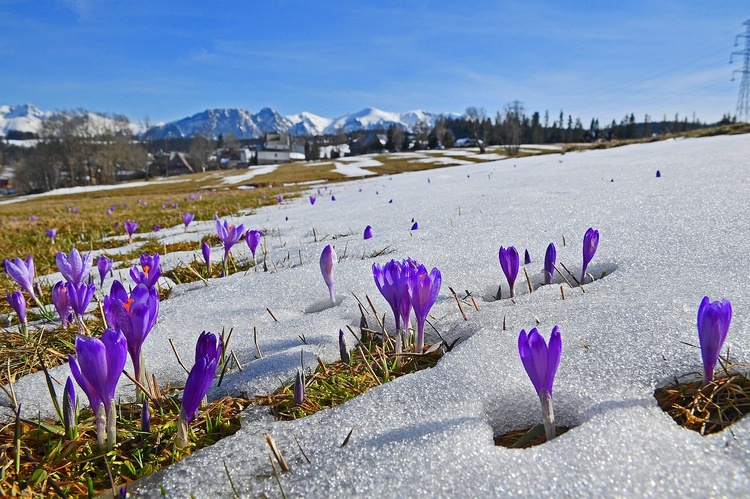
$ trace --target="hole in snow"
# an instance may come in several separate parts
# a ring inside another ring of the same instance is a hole
[[[750,379],[744,374],[732,373],[730,367],[729,374],[716,377],[713,381],[704,387],[702,379],[697,381],[681,382],[676,378],[672,384],[656,389],[654,395],[659,406],[677,422],[682,427],[698,432],[703,435],[720,432],[741,419],[750,412]]]
[[[504,434],[493,437],[496,446],[502,446],[508,448],[521,449],[533,447],[547,442],[543,425],[542,424],[532,427],[509,431]],[[560,436],[572,428],[565,426],[556,426],[556,436]]]
[[[530,280],[527,282],[522,266],[515,283],[515,298],[529,293],[529,281],[531,285],[531,289],[535,291],[546,285],[544,271],[533,271],[530,264],[526,269]],[[510,299],[510,289],[501,269],[497,278],[497,283],[487,286],[484,291],[483,298],[484,302],[493,302],[498,300],[498,292],[501,300]],[[617,265],[612,263],[603,263],[597,264],[593,263],[588,266],[585,285],[587,286],[608,276],[617,270]],[[558,262],[557,267],[564,275],[555,272],[551,281],[551,286],[565,286],[566,290],[571,289],[568,284],[577,287],[576,279],[580,279],[580,267],[572,268],[568,266],[575,279]]]

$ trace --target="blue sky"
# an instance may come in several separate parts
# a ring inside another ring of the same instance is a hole
[[[742,23],[750,17],[748,0],[696,1],[506,1],[450,2],[410,1],[350,2],[230,1],[0,0],[0,104],[32,103],[44,110],[84,108],[90,111],[125,114],[132,120],[171,121],[214,107],[243,107],[254,112],[267,105],[284,114],[306,111],[332,118],[370,106],[398,113],[418,108],[436,112],[462,112],[469,106],[483,107],[491,117],[513,99],[522,101],[527,112],[550,110],[550,120],[563,112],[581,117],[586,125],[595,116],[603,124],[633,111],[640,122],[646,112],[655,120],[680,114],[712,122],[735,109],[740,80],[730,81],[732,69],[740,69],[740,58],[728,65],[736,34],[743,33]]]

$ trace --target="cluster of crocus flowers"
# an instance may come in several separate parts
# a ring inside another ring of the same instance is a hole
[[[599,231],[592,228],[590,228],[584,233],[583,244],[583,264],[580,282],[582,285],[584,282],[588,265],[593,258],[598,246],[599,240]]]
[[[256,252],[258,246],[261,239],[263,235],[262,231],[256,230],[248,230],[245,236],[246,243],[252,254],[254,264],[257,265]]]
[[[320,262],[320,269],[329,291],[330,300],[333,305],[336,303],[334,289],[334,273],[338,260],[337,255],[334,249],[331,245],[327,245],[321,253]]]
[[[228,275],[228,271],[227,264],[231,249],[242,237],[244,233],[244,226],[241,224],[237,226],[230,225],[228,221],[224,221],[223,224],[216,216],[216,228],[217,234],[224,248],[224,257],[223,261],[224,271],[224,276]]]
[[[112,285],[109,296],[104,296],[104,310],[107,321],[110,327],[123,333],[127,342],[127,349],[134,367],[135,377],[140,383],[145,385],[146,379],[144,362],[142,356],[142,346],[146,338],[155,325],[159,310],[159,296],[156,288],[147,286],[144,282],[138,283],[129,295],[120,281],[115,280]],[[135,393],[140,396],[138,389]]]
[[[421,353],[424,347],[424,326],[428,314],[438,296],[442,280],[441,272],[435,267],[429,273],[425,266],[411,259],[400,261],[392,260],[382,266],[373,263],[373,276],[378,289],[391,307],[397,332],[396,341],[396,350],[400,353],[402,346],[402,336],[407,343],[410,316],[413,309],[417,324],[417,332],[415,340],[415,353]]]
[[[520,331],[518,342],[519,354],[524,367],[537,393],[541,403],[544,427],[547,440],[550,440],[556,436],[552,398],[552,387],[560,360],[562,345],[559,327],[555,325],[552,330],[548,345],[535,327],[527,335],[524,329]]]
[[[203,331],[196,344],[195,363],[190,372],[184,388],[178,424],[177,446],[183,447],[188,444],[188,427],[197,414],[198,409],[210,387],[223,352],[223,343],[214,334]]]
[[[155,287],[161,275],[160,255],[157,252],[152,255],[145,253],[140,256],[140,269],[136,266],[132,267],[130,271],[130,276],[136,284],[143,284],[150,288]]]
[[[556,248],[554,243],[550,243],[546,250],[544,262],[544,269],[545,284],[551,284],[552,277],[555,271],[556,255]]]
[[[705,296],[700,304],[697,315],[697,326],[702,359],[704,370],[704,384],[708,384],[713,380],[714,370],[721,350],[726,338],[732,317],[732,307],[728,300],[710,302],[709,297]]]
[[[117,384],[125,365],[127,354],[126,340],[122,332],[108,329],[103,332],[101,339],[77,336],[75,344],[76,358],[69,354],[69,363],[72,375],[87,396],[95,415],[98,443],[101,450],[107,449],[113,450],[116,439],[116,412],[114,396]]]
[[[520,261],[519,260],[519,255],[515,247],[511,246],[507,248],[501,246],[499,250],[499,258],[500,264],[509,286],[511,299],[515,296],[514,284],[518,274]],[[498,289],[498,298],[500,297],[500,293]]]

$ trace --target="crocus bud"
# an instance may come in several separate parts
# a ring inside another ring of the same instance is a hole
[[[14,291],[12,292],[7,292],[6,294],[7,300],[18,316],[20,325],[21,324],[24,328],[27,322],[26,313],[27,310],[25,297],[23,295],[21,291]]]
[[[555,271],[556,255],[556,249],[554,243],[550,243],[547,248],[545,256],[544,264],[545,280],[545,284],[550,284],[553,275]]]
[[[341,362],[345,364],[349,364],[350,360],[350,355],[345,341],[344,336],[343,330],[339,330],[339,345]]]
[[[705,377],[704,384],[710,383],[713,379],[713,372],[726,337],[731,320],[732,314],[732,310],[730,302],[726,300],[710,302],[706,295],[699,306],[697,318],[697,326]]]
[[[305,395],[305,378],[304,373],[298,370],[297,372],[293,389],[294,395],[294,403],[298,405],[304,401]]]
[[[365,239],[369,239],[373,237],[373,234],[372,227],[369,225],[365,227],[363,238]]]
[[[262,237],[262,231],[256,230],[249,230],[245,236],[246,242],[253,256],[255,261],[256,255],[256,250],[260,241]]]
[[[337,262],[337,255],[332,246],[327,245],[322,252],[320,259],[320,267],[325,282],[328,288],[331,301],[331,303],[335,305],[334,283],[334,273]]]
[[[63,397],[63,424],[68,438],[72,440],[78,437],[77,420],[77,401],[75,388],[71,377],[68,377],[65,385]]]
[[[656,178],[660,178],[661,176],[661,174],[659,170],[657,170],[656,173]]]
[[[583,246],[583,265],[580,283],[583,284],[585,279],[586,271],[588,265],[592,259],[597,249],[599,240],[599,232],[593,228],[589,228],[584,235]]]
[[[100,256],[97,260],[97,266],[100,276],[100,287],[103,286],[103,283],[106,276],[111,270],[112,266],[112,262],[108,257]]]
[[[147,398],[143,403],[141,415],[141,431],[145,433],[150,433],[150,411],[149,406]]]
[[[417,230],[418,230],[419,227],[418,222],[414,222],[411,228],[412,231]]]
[[[182,216],[183,222],[186,230],[191,222],[194,220],[194,214],[190,213],[183,213]]]
[[[310,196],[309,198],[311,206],[312,205],[314,205],[316,200],[316,197],[314,196]]]
[[[524,264],[527,265],[532,263],[528,250],[529,249],[525,249],[524,260]]]
[[[543,419],[547,440],[551,440],[555,435],[554,414],[552,404],[552,387],[554,379],[560,360],[562,345],[559,327],[557,325],[553,327],[548,345],[539,333],[536,328],[532,329],[527,336],[525,330],[521,330],[518,341],[519,354],[525,369],[539,397],[542,407]]]
[[[510,298],[515,297],[514,284],[518,274],[519,266],[519,256],[515,247],[511,246],[507,248],[500,247],[499,254],[499,258],[502,269],[506,277],[510,290]]]
[[[209,245],[204,241],[201,246],[202,252],[202,256],[203,256],[206,267],[210,269],[211,265],[210,254],[211,256],[211,249]]]

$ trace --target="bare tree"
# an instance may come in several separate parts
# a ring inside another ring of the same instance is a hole
[[[191,159],[191,164],[196,170],[205,171],[209,169],[211,165],[210,160],[212,155],[215,154],[214,141],[210,130],[205,129],[192,137],[189,148],[188,153]]]
[[[484,108],[477,108],[472,106],[466,109],[466,113],[467,121],[469,122],[472,133],[478,144],[480,149],[480,153],[485,153],[486,129],[484,125],[487,118]]]
[[[505,117],[502,123],[501,130],[501,135],[500,139],[507,154],[511,156],[516,156],[519,152],[522,136],[523,104],[517,100],[505,105]]]

